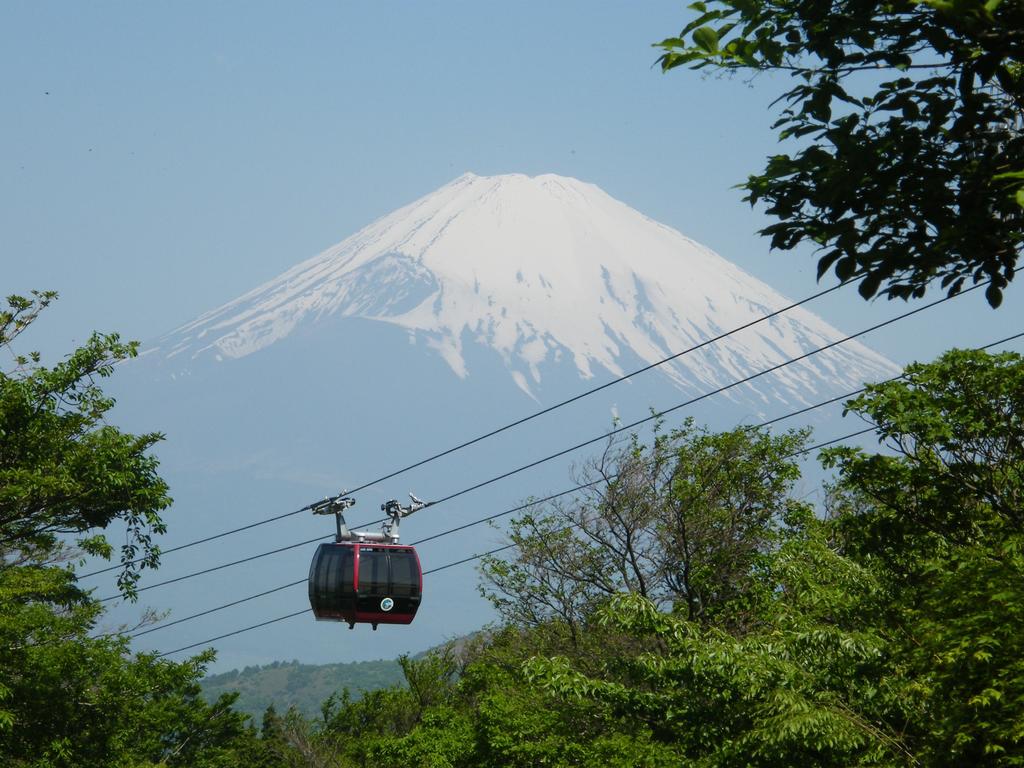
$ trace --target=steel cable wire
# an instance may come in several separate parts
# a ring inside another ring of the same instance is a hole
[[[352,494],[370,487],[485,440],[629,379],[677,359],[753,326],[771,319],[861,279],[857,276],[791,304],[655,362],[642,367],[602,384],[485,433],[381,476],[345,492]],[[272,522],[290,517],[307,511],[317,504],[318,500],[293,511],[273,516],[245,525],[162,550],[161,555],[175,552],[235,534]],[[126,564],[122,563],[81,574],[78,578],[83,579],[120,569]],[[129,565],[140,562],[145,558],[138,558],[128,561]]]
[[[987,284],[981,283],[954,295],[943,297],[815,349],[683,402],[577,444],[498,475],[433,501],[431,505],[443,503],[533,468],[661,417],[693,404],[791,365],[882,328],[888,326],[933,307],[983,287]],[[137,593],[179,582],[196,576],[203,575],[328,538],[326,534],[320,537],[269,551],[138,588]],[[106,602],[122,598],[120,594],[99,598],[99,602]]]
[[[161,658],[194,648],[207,645],[214,642],[275,623],[309,613],[309,608],[265,621],[237,630],[169,651],[156,654],[156,658]],[[423,571],[424,576],[432,574],[516,547],[513,542],[482,553],[475,554],[447,564]],[[786,457],[797,456],[877,430],[874,425],[846,435],[826,441],[790,454]],[[221,607],[226,608],[244,601],[306,582],[304,579],[236,602]],[[560,532],[572,529],[575,525],[570,525],[558,530]],[[205,615],[219,609],[215,609],[197,615]]]
[[[512,508],[412,542],[411,547],[475,526],[584,489],[605,481],[604,477],[539,499],[534,499]],[[130,634],[130,637],[136,637],[197,618],[304,583],[307,579],[303,579],[268,590],[142,631]],[[864,392],[866,387],[858,389],[748,427],[747,429],[759,429]],[[509,549],[514,545],[510,544],[425,571],[426,575]],[[792,454],[797,455],[807,453],[837,442],[874,431],[876,427],[868,427],[843,437],[817,444]],[[984,350],[1024,337],[1024,331],[976,348]],[[902,374],[878,383],[883,384],[905,378]],[[271,623],[308,612],[300,611],[267,623]],[[167,655],[193,647],[195,645],[162,654]],[[226,635],[206,641],[211,642],[231,635]],[[251,628],[267,625],[259,624]]]

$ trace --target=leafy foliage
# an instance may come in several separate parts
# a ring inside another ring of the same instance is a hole
[[[839,467],[849,486],[855,487],[879,504],[874,516],[856,521],[867,535],[883,525],[886,539],[919,548],[951,538],[966,542],[980,535],[990,536],[1022,531],[1024,524],[1024,425],[1020,422],[1024,406],[1024,364],[1017,353],[992,354],[959,350],[948,353],[934,363],[909,365],[902,381],[873,386],[847,407],[878,425],[882,441],[897,455],[868,455],[852,449],[836,449],[825,453],[828,465]]]
[[[131,596],[139,567],[155,567],[159,553],[150,536],[165,529],[159,513],[169,502],[166,485],[156,473],[157,463],[147,452],[160,435],[127,435],[104,421],[114,402],[102,392],[98,380],[110,375],[115,363],[134,354],[134,344],[122,344],[117,337],[93,334],[85,345],[51,368],[42,366],[39,354],[13,355],[13,367],[0,375],[0,764],[14,768],[137,768],[157,765],[214,767],[235,765],[238,751],[254,737],[244,728],[244,716],[232,710],[233,694],[209,704],[202,699],[197,681],[211,657],[205,654],[180,664],[130,652],[127,639],[116,632],[94,635],[103,608],[76,584],[73,572],[59,564],[75,556],[60,537],[77,534],[77,546],[88,553],[109,556],[113,550],[98,531],[117,520],[127,529],[120,580],[123,592]],[[36,292],[32,299],[9,297],[9,310],[0,314],[0,344],[9,348],[56,295]],[[141,564],[131,563],[141,552]]]
[[[0,372],[0,549],[6,552],[53,551],[60,535],[91,533],[78,539],[76,544],[87,553],[109,557],[113,550],[105,537],[94,532],[120,520],[127,532],[120,553],[123,566],[118,585],[131,597],[141,569],[156,567],[160,554],[151,537],[166,530],[159,513],[170,504],[167,486],[156,472],[157,460],[147,452],[162,436],[157,433],[130,436],[105,423],[105,417],[115,402],[101,390],[98,380],[110,376],[116,363],[136,355],[136,343],[122,343],[117,335],[92,334],[84,345],[50,369],[41,365],[39,354],[14,355],[14,368]],[[0,345],[10,349],[12,343],[55,297],[54,293],[36,293],[32,300],[16,296],[8,297],[9,311],[0,312]]]
[[[130,657],[123,636],[89,636],[101,609],[76,588],[69,574],[60,568],[8,567],[0,569],[0,736],[0,756],[8,766],[74,766],[78,768],[166,764],[170,766],[229,766],[233,741],[242,734],[242,716],[230,709],[234,696],[226,696],[210,706],[204,702],[197,683],[208,655],[183,663],[161,661],[149,656]]]
[[[663,71],[682,66],[730,71],[788,72],[797,83],[778,98],[780,139],[800,139],[799,151],[771,156],[763,173],[750,176],[744,187],[751,205],[763,201],[778,222],[762,230],[775,248],[788,250],[807,242],[819,249],[818,278],[832,268],[839,279],[865,274],[858,287],[865,299],[879,293],[890,298],[920,297],[934,280],[954,294],[966,283],[990,282],[986,292],[989,303],[998,307],[1024,247],[1024,5],[1016,0],[901,0],[883,3],[860,0],[714,0],[690,5],[697,15],[678,36],[661,41]]]
[[[877,571],[889,597],[884,612],[889,623],[907,635],[899,660],[918,683],[919,722],[928,725],[915,735],[931,764],[1024,763],[1024,731],[1020,727],[1024,692],[1024,587],[1024,485],[1024,358],[1014,353],[994,355],[971,351],[952,351],[931,364],[908,366],[904,382],[872,387],[848,407],[874,421],[896,456],[874,456],[847,449],[830,451],[826,460],[840,468],[845,487],[872,500],[858,514],[836,520],[850,556],[879,563]]]
[[[1024,692],[1020,486],[1024,444],[1020,411],[1024,362],[1019,355],[953,351],[932,364],[910,366],[904,379],[872,388],[848,407],[875,422],[896,455],[872,455],[852,449],[833,449],[826,460],[840,470],[830,521],[790,514],[781,544],[754,569],[742,606],[759,618],[741,628],[708,625],[662,611],[640,595],[619,595],[598,611],[596,620],[618,632],[649,640],[647,649],[606,658],[599,670],[585,669],[570,656],[536,656],[525,665],[531,681],[564,700],[594,699],[681,749],[684,759],[705,765],[788,764],[808,761],[817,765],[1017,765],[1024,762]]]
[[[656,437],[649,449],[633,438],[625,444],[610,443],[599,458],[585,466],[577,481],[588,488],[573,502],[536,509],[512,522],[509,532],[517,553],[513,562],[492,557],[483,560],[484,591],[506,620],[533,628],[557,618],[576,640],[583,620],[612,596],[624,591],[636,593],[663,607],[673,607],[695,620],[708,621],[743,591],[753,563],[776,541],[785,511],[793,504],[787,493],[800,474],[792,457],[806,444],[807,432],[792,432],[777,436],[745,428],[714,435],[688,422],[682,427]]]

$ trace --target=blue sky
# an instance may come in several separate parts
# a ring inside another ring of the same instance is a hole
[[[811,254],[772,254],[754,231],[767,221],[732,188],[776,149],[768,105],[786,83],[785,78],[715,78],[682,71],[661,75],[651,43],[677,32],[689,14],[682,2],[397,3],[136,2],[8,2],[0,18],[0,81],[6,108],[0,127],[0,247],[4,293],[55,287],[63,299],[35,334],[36,345],[59,352],[90,329],[115,330],[145,341],[235,296],[467,170],[480,174],[553,172],[582,178],[705,244],[795,298],[815,290]],[[1003,312],[989,313],[979,298],[967,298],[921,325],[873,342],[898,362],[948,346],[985,340],[1024,317],[1012,288]],[[884,301],[869,307],[853,297],[821,307],[822,314],[846,331],[898,309]],[[921,348],[922,333],[937,343]]]

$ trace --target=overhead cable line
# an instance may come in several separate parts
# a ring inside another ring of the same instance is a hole
[[[521,511],[594,486],[606,481],[606,477],[597,479],[541,498],[535,499],[495,514],[411,542],[410,546],[416,546]],[[178,619],[162,623],[154,627],[130,633],[130,637],[134,638],[205,616],[292,587],[307,583],[307,578],[299,580],[251,595]],[[820,407],[857,394],[865,389],[861,388],[847,394],[789,414],[746,428],[753,430],[798,415],[814,408]],[[425,575],[449,568],[467,561],[509,548],[506,546],[488,553],[477,555],[423,572]],[[875,427],[869,427],[846,437],[856,436],[872,430]],[[306,544],[328,538],[332,538],[334,534],[330,534],[301,544]],[[810,451],[836,441],[830,441],[797,453]],[[615,480],[616,474],[607,479]]]
[[[314,505],[309,504],[299,509],[268,518],[243,526],[225,531],[206,537],[160,551],[161,555],[178,551],[254,528],[265,524],[296,515],[309,510]],[[120,569],[126,565],[140,563],[145,558],[137,558],[124,563],[106,567],[79,575],[77,579],[83,579]]]
[[[538,499],[534,499],[515,507],[420,539],[410,544],[414,546],[520,511],[591,487],[605,481],[604,477]],[[760,429],[840,401],[848,399],[867,391],[868,385],[767,420],[755,425],[741,426],[736,428],[750,431]],[[870,426],[842,437],[816,444],[782,457],[787,458],[808,453],[834,443],[849,439],[877,430],[877,426]],[[974,349],[981,351],[1024,337],[1024,331]],[[879,386],[905,378],[905,374],[900,374],[870,385]],[[613,480],[618,476],[614,474],[607,479]],[[614,436],[614,431],[607,436]]]
[[[781,458],[789,458],[801,455],[872,432],[877,431],[878,426],[870,426],[840,437],[818,443],[787,455]],[[516,547],[515,543],[510,543],[497,548],[474,555],[425,571],[424,575],[444,570],[474,560]],[[539,499],[521,508],[543,502],[548,499]],[[595,484],[590,483],[571,490],[579,490]],[[562,532],[577,526],[571,525],[557,531]],[[563,495],[572,491],[567,491],[556,495]]]
[[[979,284],[952,296],[948,296],[871,326],[858,332],[765,369],[669,408],[617,428],[599,436],[575,445],[436,500],[434,504],[442,503],[517,474],[595,443],[636,427],[703,400],[793,364],[887,326],[961,295],[980,288],[983,284]]]
[[[309,608],[265,621],[202,641],[181,647],[174,650],[156,654],[157,659],[202,646],[275,623],[309,613]],[[447,564],[423,571],[424,576],[441,571],[495,554],[516,547],[515,542],[484,552],[475,554]],[[803,454],[877,430],[877,426],[872,426],[789,454],[786,458]],[[307,580],[303,579],[267,592],[252,596],[221,607],[225,608],[269,593],[297,585]],[[559,531],[568,530],[577,526],[569,525]],[[216,608],[198,615],[205,615],[221,608]]]
[[[507,431],[570,404],[705,347],[748,328],[771,319],[809,302],[833,292],[862,278],[854,277],[812,295],[676,353],[549,406],[476,437],[429,456],[346,491],[347,494],[353,494]],[[292,511],[270,517],[245,525],[162,550],[161,555],[178,551],[244,531],[307,511],[321,500]],[[82,579],[120,569],[124,563],[81,574],[78,578]],[[137,558],[128,564],[141,562],[144,558]]]
[[[159,582],[135,590],[139,592],[175,583],[198,576],[204,575],[285,551],[333,537],[333,534],[318,537],[257,554],[252,556],[233,561]],[[117,594],[98,599],[98,602],[107,602],[121,598],[122,594]]]
[[[172,651],[156,654],[154,658],[161,658],[200,646],[256,629],[275,623],[311,612],[311,609],[307,608],[296,612],[224,634],[213,638],[176,649]]]
[[[781,458],[789,458],[801,455],[872,432],[878,430],[877,426],[870,426],[843,436],[819,443],[792,453]],[[510,543],[497,548],[474,555],[425,571],[424,575],[444,570],[474,560],[516,547],[515,543]],[[519,509],[538,503],[543,503],[547,499],[539,499]],[[572,490],[580,490],[596,483],[589,483]],[[572,525],[558,530],[561,532],[577,526]],[[564,495],[569,491],[557,495]]]
[[[884,327],[888,326],[933,307],[982,287],[987,283],[981,283],[959,293],[936,300],[808,352],[775,365],[666,409],[659,411],[607,432],[455,492],[431,502],[432,505],[443,503],[538,466],[656,419],[735,387],[776,371]],[[199,571],[139,588],[135,591],[140,592],[177,582],[270,555],[327,538],[326,534],[316,539],[305,541]],[[120,594],[100,598],[101,603],[121,598]]]
[[[542,409],[496,429],[387,474],[346,492],[352,494],[470,446],[589,396],[693,352],[715,343],[729,336],[787,312],[808,302],[833,292],[852,282],[858,281],[862,277],[855,277],[842,282],[830,288],[820,291],[794,303],[748,322],[653,363],[641,367],[631,372]]]
[[[412,542],[410,546],[416,546],[503,516],[523,510],[534,504],[543,503],[587,488],[600,481],[594,481],[544,497],[504,511]],[[147,586],[146,589],[167,585],[196,576],[203,575],[302,546],[332,538],[335,534],[327,534],[322,536],[265,552],[249,557],[230,562]],[[809,412],[816,409],[857,395],[864,391],[863,387],[801,409],[749,427],[747,429],[758,429]],[[133,637],[188,619],[182,619],[132,634]],[[225,608],[267,594],[261,593],[221,607]],[[362,528],[382,522],[379,520],[361,524],[355,527]],[[99,602],[105,602],[119,598],[120,594],[103,598]],[[880,383],[884,383],[902,378],[901,374]],[[195,618],[205,613],[187,618]]]
[[[411,546],[416,546],[529,508],[591,487],[605,481],[605,477],[597,479],[538,499],[534,499],[514,507],[411,542]],[[133,633],[129,636],[135,637],[210,614],[278,591],[305,583],[307,579],[302,579],[179,619],[161,624],[153,628]],[[849,392],[759,423],[741,428],[749,431],[763,428],[839,401],[853,397],[865,391],[867,386]],[[809,452],[833,443],[872,431],[875,427],[868,427],[860,431],[839,439],[818,444],[789,455],[793,456]],[[981,351],[1024,337],[1024,331],[976,348]],[[871,385],[878,386],[904,378],[906,374],[901,374]],[[424,572],[430,573],[450,567],[463,562],[463,560]],[[330,538],[329,534],[313,541]],[[617,475],[613,474],[608,480],[614,480]]]
[[[597,479],[538,499],[534,499],[512,508],[503,511],[412,542],[409,546],[414,546],[482,524],[585,489],[606,481],[606,477]],[[213,613],[288,588],[307,583],[307,579],[302,579],[275,588],[251,595],[174,621],[164,623],[152,628],[132,633],[129,637],[136,637]],[[868,427],[849,435],[812,446],[785,457],[800,455],[834,443],[873,431],[876,427]],[[809,409],[803,409],[745,429],[757,429],[800,414]],[[488,552],[422,572],[425,575],[449,568],[471,559],[475,559],[494,552]],[[835,402],[836,398],[811,407],[819,407]],[[865,390],[862,388],[842,397],[849,397]],[[614,480],[617,475],[612,475],[608,480]],[[501,547],[497,552],[509,547]]]
[[[151,628],[130,633],[129,636],[133,638],[141,636],[162,629],[179,624],[235,606],[276,592],[308,582],[306,578],[283,585],[255,594],[197,613],[175,620],[163,623]]]

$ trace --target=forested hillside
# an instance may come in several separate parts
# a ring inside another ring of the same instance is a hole
[[[282,711],[293,708],[306,717],[316,717],[326,698],[347,688],[356,699],[364,692],[399,685],[403,679],[400,665],[395,661],[386,660],[318,665],[301,664],[297,660],[290,662],[275,662],[268,665],[247,667],[243,669],[205,677],[200,683],[205,697],[212,702],[224,694],[238,693],[235,709],[259,719],[267,708],[272,705]]]

